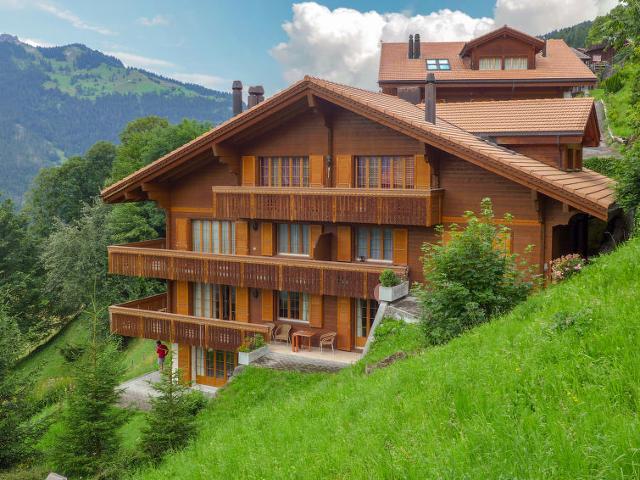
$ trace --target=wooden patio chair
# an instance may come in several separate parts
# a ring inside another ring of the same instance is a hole
[[[337,335],[337,333],[335,332],[329,332],[321,335],[319,341],[321,353],[323,350],[323,346],[328,345],[332,346],[331,347],[333,353],[334,351],[334,342]]]
[[[273,336],[273,341],[285,341],[287,344],[290,343],[290,338],[291,326],[286,324],[282,324],[277,327]]]

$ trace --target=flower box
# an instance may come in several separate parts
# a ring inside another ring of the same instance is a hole
[[[392,302],[398,299],[408,295],[409,291],[409,283],[410,282],[406,281],[398,285],[391,287],[384,287],[380,284],[378,293],[379,301]]]
[[[249,365],[269,352],[268,344],[264,346],[259,348],[255,350],[248,352],[238,352],[238,365]]]

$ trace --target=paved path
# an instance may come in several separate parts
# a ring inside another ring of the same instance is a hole
[[[297,371],[307,373],[316,373],[321,372],[330,373],[334,373],[350,365],[348,363],[331,361],[305,357],[293,354],[285,354],[270,352],[251,364],[253,366],[268,368],[276,370],[280,370]]]

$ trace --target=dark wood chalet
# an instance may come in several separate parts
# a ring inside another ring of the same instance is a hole
[[[522,253],[530,243],[536,247],[529,257],[542,271],[552,258],[573,251],[589,253],[593,232],[601,231],[614,214],[612,180],[581,167],[581,147],[598,141],[591,104],[567,103],[540,107],[562,111],[568,123],[555,125],[529,121],[520,108],[536,113],[535,106],[511,106],[512,119],[486,121],[496,113],[486,106],[476,126],[470,113],[448,110],[433,120],[423,107],[392,96],[307,77],[102,191],[106,203],[153,200],[166,212],[166,239],[109,247],[109,271],[115,274],[165,279],[167,294],[110,308],[112,330],[118,334],[161,339],[177,345],[179,366],[193,382],[223,384],[236,363],[237,348],[246,336],[268,333],[274,323],[317,332],[337,332],[337,349],[349,351],[364,346],[377,308],[375,291],[380,273],[388,267],[413,282],[422,281],[421,244],[438,241],[434,226],[463,221],[463,211],[477,209],[483,197],[491,197],[498,216],[508,212],[516,216],[505,248]]]

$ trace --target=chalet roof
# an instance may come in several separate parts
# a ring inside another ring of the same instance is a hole
[[[443,58],[448,59],[451,67],[449,71],[438,70],[433,72],[438,83],[479,82],[487,83],[508,82],[526,83],[531,82],[579,82],[587,84],[595,84],[596,76],[573,52],[571,48],[562,40],[558,39],[547,39],[546,56],[536,55],[536,69],[518,70],[473,70],[466,65],[459,53],[464,46],[464,42],[421,42],[421,59],[409,59],[407,55],[407,43],[382,43],[379,73],[379,82],[424,82],[427,74],[425,59],[430,58]]]
[[[584,51],[571,47],[572,50],[577,57],[582,60],[589,60],[591,57],[588,55],[584,53]]]
[[[467,131],[477,134],[530,134],[534,135],[546,133],[551,134],[578,135],[582,136],[585,132],[589,121],[597,122],[593,98],[586,97],[581,98],[560,98],[520,100],[444,103],[437,103],[437,116]],[[420,108],[425,108],[423,103]]]
[[[462,57],[466,56],[470,50],[481,45],[503,36],[509,36],[534,46],[538,52],[544,48],[544,40],[537,38],[508,26],[507,24],[501,27],[481,36],[475,38],[465,43],[460,53],[461,58]]]
[[[613,181],[607,177],[586,169],[578,172],[565,172],[536,160],[486,141],[440,118],[433,125],[425,120],[423,109],[394,96],[369,91],[311,77],[305,78],[257,105],[230,119],[190,142],[103,190],[102,196],[106,202],[122,201],[125,197],[125,192],[152,180],[163,171],[184,164],[198,152],[212,148],[219,141],[268,118],[271,114],[288,106],[293,100],[316,96],[394,130],[443,150],[484,168],[602,219],[608,219],[608,209],[614,203]]]

